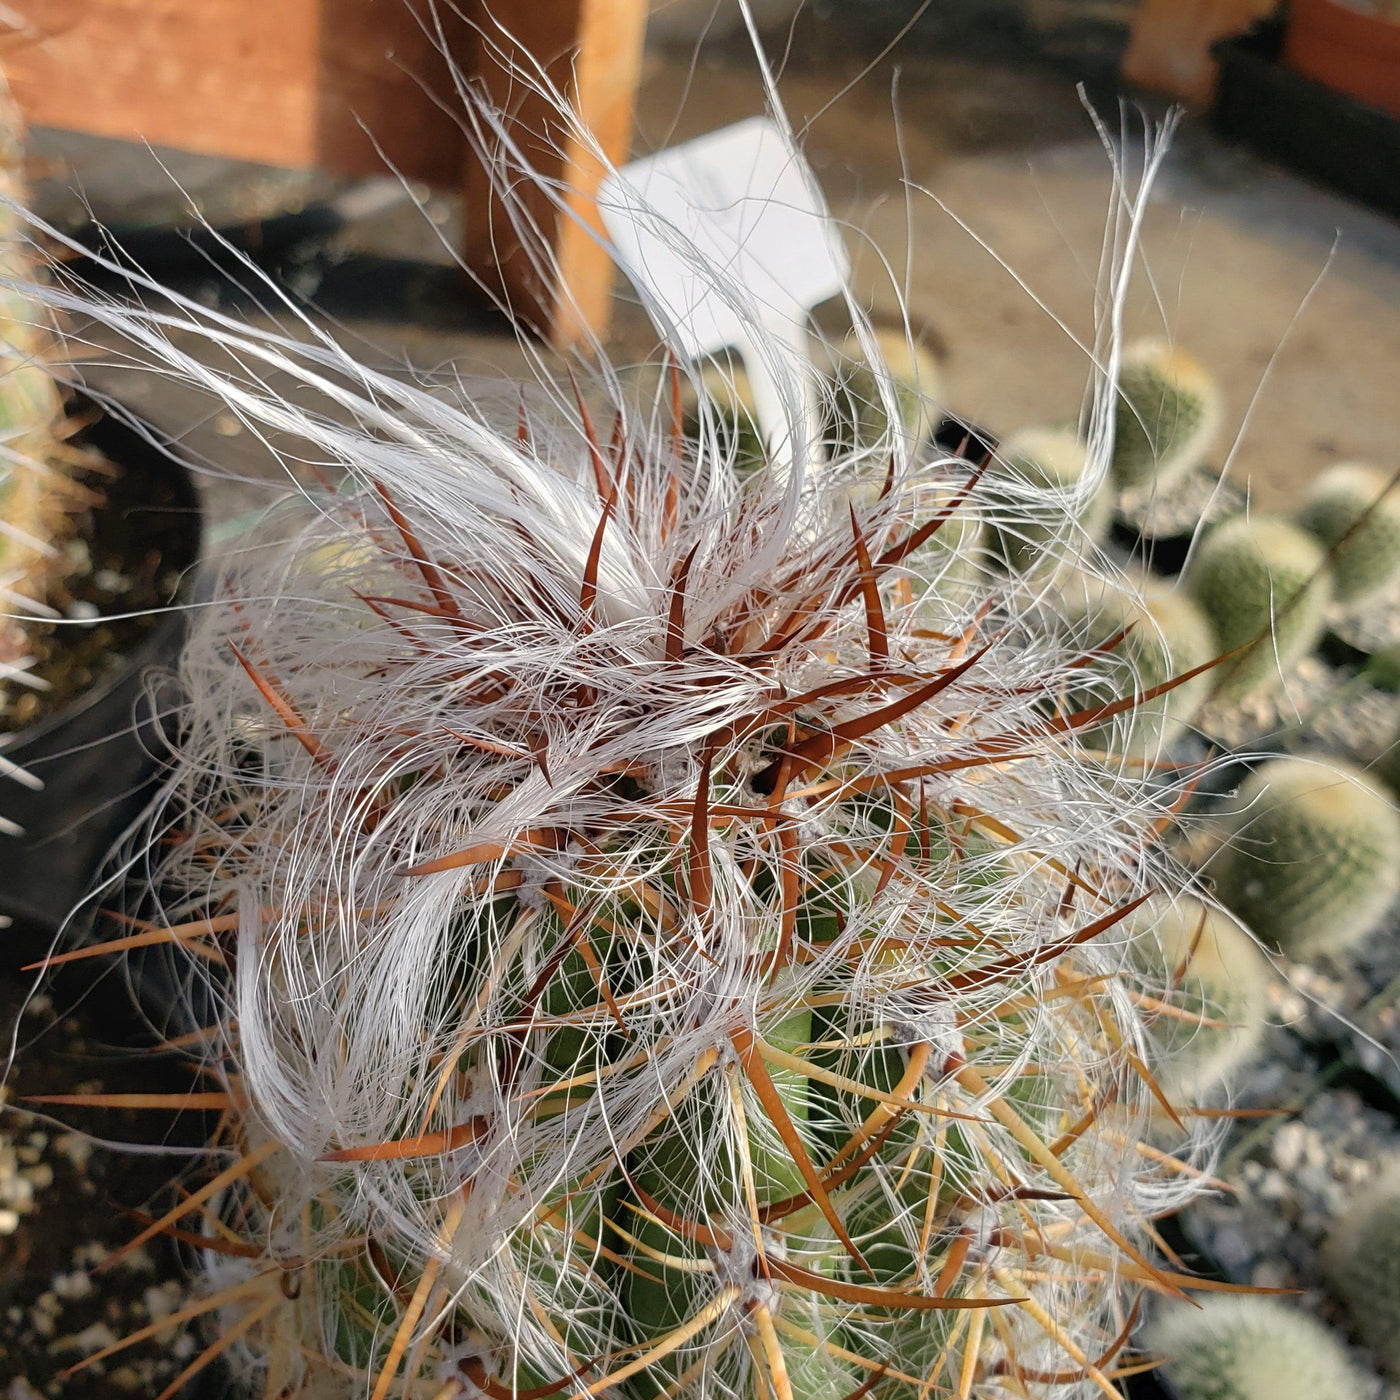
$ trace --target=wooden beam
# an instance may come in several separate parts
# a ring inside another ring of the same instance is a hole
[[[602,231],[594,201],[604,166],[514,72],[533,58],[574,105],[603,152],[616,165],[629,154],[647,11],[644,0],[484,0],[478,15],[484,37],[474,68],[496,106],[508,113],[511,137],[531,165],[560,190],[568,212],[561,211],[540,188],[520,187],[515,219],[503,207],[486,164],[473,160],[467,179],[467,261],[472,270],[502,296],[512,313],[561,348],[581,342],[589,331],[602,337],[610,320],[613,266],[593,235]],[[488,164],[501,155],[488,152]]]
[[[392,167],[408,177],[442,185],[467,184],[467,263],[526,322],[559,347],[607,331],[613,268],[588,230],[601,230],[593,200],[604,168],[540,97],[527,91],[510,69],[538,63],[578,110],[610,161],[622,162],[628,153],[647,11],[647,0],[484,0],[475,17],[488,41],[476,36],[450,3],[411,0],[5,0],[28,28],[10,38],[2,52],[16,97],[30,122],[278,166],[371,175]],[[450,59],[510,114],[512,135],[541,174],[559,187],[570,214],[562,214],[539,189],[515,186],[524,225],[535,233],[512,226],[481,162],[470,158],[458,119],[460,101],[430,16],[435,12],[444,26]]]
[[[1196,106],[1209,106],[1214,94],[1216,66],[1209,49],[1216,40],[1243,32],[1252,21],[1276,10],[1278,0],[1142,0],[1134,21],[1131,37],[1122,65],[1123,76],[1144,87],[1176,96]]]
[[[432,97],[454,102],[446,62],[425,27],[427,0],[356,0],[5,0],[26,27],[8,36],[1,52],[16,96],[29,122],[284,167],[321,168],[353,175],[383,173],[386,161],[409,177],[447,185],[459,182],[465,144],[456,122]],[[449,40],[467,51],[466,26],[453,20]],[[451,22],[451,6],[438,7]]]

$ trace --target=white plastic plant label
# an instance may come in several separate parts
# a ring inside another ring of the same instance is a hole
[[[772,121],[759,116],[631,163],[605,181],[597,197],[602,217],[623,266],[660,330],[680,354],[691,360],[729,347],[742,354],[753,390],[760,428],[775,443],[783,426],[783,404],[768,367],[755,348],[746,315],[806,356],[806,323],[810,308],[842,291],[848,271],[848,258],[809,166]]]

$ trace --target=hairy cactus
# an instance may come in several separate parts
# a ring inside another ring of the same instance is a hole
[[[1099,649],[1120,638],[1108,653],[1100,657],[1093,670],[1103,678],[1098,688],[1087,686],[1075,695],[1084,708],[1128,694],[1144,693],[1208,663],[1219,651],[1209,620],[1187,594],[1149,579],[1136,580],[1137,586],[1104,588],[1080,576],[1060,589],[1055,601],[1055,626],[1083,636],[1089,645]],[[1109,749],[1149,757],[1173,743],[1191,722],[1210,690],[1211,678],[1207,671],[1089,731],[1104,736]]]
[[[1023,429],[1007,438],[998,448],[996,473],[990,490],[996,502],[993,520],[998,552],[1010,567],[1023,573],[1059,564],[1053,544],[1063,551],[1067,540],[1073,550],[1077,537],[1098,540],[1108,528],[1112,507],[1111,494],[1106,483],[1091,492],[1085,479],[1088,459],[1085,445],[1071,428],[1036,427]]]
[[[1377,927],[1400,891],[1400,817],[1387,791],[1363,770],[1336,759],[1318,763],[1288,757],[1263,764],[1241,787],[1232,813],[1223,820],[1226,841],[1209,865],[1218,898],[1262,939],[1296,959],[1345,951]]]
[[[1299,522],[1322,542],[1328,552],[1335,594],[1340,602],[1355,603],[1382,589],[1400,570],[1400,491],[1390,473],[1359,463],[1340,463],[1328,469],[1310,486],[1299,513]]]
[[[1371,1387],[1354,1365],[1343,1343],[1331,1330],[1293,1304],[1255,1296],[1213,1296],[1203,1300],[1199,1308],[1179,1304],[1166,1307],[1144,1332],[1147,1348],[1165,1358],[1160,1368],[1181,1400],[1367,1400]]]
[[[1040,587],[999,571],[976,597],[949,595],[935,548],[957,551],[981,484],[971,462],[923,459],[896,426],[852,457],[756,464],[741,483],[709,433],[688,444],[678,415],[618,411],[617,432],[599,431],[585,405],[617,390],[606,372],[568,409],[552,382],[499,417],[465,389],[445,397],[363,367],[332,344],[230,325],[178,297],[154,311],[96,300],[90,314],[175,375],[216,387],[258,428],[279,424],[344,481],[291,497],[246,536],[191,622],[176,751],[143,865],[177,932],[163,948],[204,998],[198,1077],[228,1088],[208,1176],[146,1235],[205,1207],[215,1342],[265,1394],[428,1397],[589,1395],[678,1400],[841,1400],[869,1386],[904,1400],[1001,1388],[1062,1400],[1088,1394],[1084,1359],[1114,1352],[1131,1295],[1145,1284],[1183,1286],[1149,1252],[1150,1217],[1190,1200],[1200,1180],[1136,1149],[1139,1131],[1162,1131],[1138,1049],[1163,1005],[1191,1006],[1126,921],[1151,891],[1180,889],[1184,876],[1156,841],[1182,793],[1177,777],[1106,765],[1079,741],[1088,717],[1065,701],[1086,664],[1085,638],[1036,625]],[[761,347],[792,392],[802,371],[778,337]],[[1103,457],[1109,390],[1095,377],[1095,457]],[[223,372],[190,355],[201,329],[226,351]],[[851,498],[868,460],[889,464],[880,491]],[[299,382],[275,397],[256,371],[270,360]],[[1186,1130],[1168,1146],[1209,1167],[1208,1145]],[[1075,524],[1060,510],[1045,547],[1068,552]],[[332,382],[334,412],[306,406],[312,388]]]
[[[1330,1231],[1321,1256],[1329,1288],[1344,1305],[1353,1329],[1393,1378],[1400,1378],[1400,1175],[1392,1169],[1377,1185],[1349,1205]]]
[[[64,559],[56,544],[62,540],[71,503],[60,453],[60,430],[65,414],[60,390],[43,362],[48,349],[47,314],[41,304],[10,287],[0,288],[0,440],[6,449],[0,460],[0,719],[5,715],[9,685],[24,676],[35,662],[35,635],[25,619],[41,616],[52,578]],[[36,261],[16,206],[23,203],[25,191],[22,173],[24,127],[0,74],[0,278],[25,284],[36,276]]]
[[[1169,984],[1177,988],[1177,1000],[1149,1028],[1160,1053],[1158,1080],[1169,1096],[1188,1102],[1214,1094],[1257,1054],[1264,1032],[1271,970],[1267,959],[1248,932],[1229,915],[1184,894],[1171,902],[1158,898],[1148,902],[1134,917],[1134,923],[1152,927]]]
[[[878,329],[872,335],[881,366],[877,369],[871,362],[858,337],[850,335],[834,358],[828,392],[832,414],[833,452],[839,456],[886,440],[891,427],[887,401],[893,398],[899,429],[915,443],[923,442],[934,425],[940,380],[937,363],[930,352],[902,330]]]
[[[1314,538],[1282,518],[1240,516],[1221,523],[1204,538],[1183,582],[1212,624],[1223,653],[1246,647],[1244,652],[1223,662],[1216,673],[1218,690],[1231,697],[1271,688],[1321,637],[1332,587],[1321,547]]]
[[[1149,340],[1126,350],[1121,364],[1112,473],[1120,489],[1134,491],[1153,485],[1163,488],[1200,464],[1218,431],[1221,415],[1221,395],[1213,378],[1193,357],[1164,343]]]

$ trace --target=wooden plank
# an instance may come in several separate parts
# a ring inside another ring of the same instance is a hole
[[[1177,96],[1196,106],[1208,106],[1213,98],[1217,67],[1209,53],[1212,42],[1242,32],[1252,21],[1273,12],[1278,0],[1141,0],[1122,67],[1124,77],[1145,87]]]
[[[4,57],[15,93],[30,122],[279,166],[328,169],[349,174],[383,173],[386,160],[411,178],[452,185],[459,181],[465,143],[456,123],[423,88],[454,103],[445,61],[406,0],[7,0],[7,7],[26,22],[28,32],[9,40]],[[466,30],[459,24],[450,33],[455,40]]]
[[[520,215],[513,223],[495,192],[486,162],[472,161],[467,180],[467,261],[472,270],[503,297],[514,314],[560,348],[579,343],[590,333],[604,336],[610,319],[613,266],[589,230],[602,231],[594,200],[604,167],[567,129],[550,106],[521,83],[511,68],[534,59],[572,102],[610,162],[622,163],[629,151],[646,20],[647,0],[484,0],[478,16],[485,36],[473,68],[497,106],[509,114],[511,138],[541,174],[564,190],[569,213],[563,213],[537,188],[519,188]]]

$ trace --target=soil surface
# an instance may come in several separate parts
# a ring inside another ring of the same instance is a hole
[[[17,941],[6,940],[6,973],[0,977],[0,1036],[16,1050],[0,1098],[0,1395],[6,1400],[154,1400],[205,1346],[197,1333],[179,1324],[70,1376],[65,1373],[84,1358],[180,1310],[189,1300],[183,1262],[163,1239],[123,1253],[123,1247],[142,1230],[143,1212],[159,1214],[168,1208],[176,1174],[199,1169],[189,1150],[204,1133],[199,1113],[40,1105],[31,1096],[112,1093],[180,1092],[192,1087],[193,1067],[149,1050],[124,983],[115,974],[55,976],[35,996],[33,975],[16,971],[11,955]],[[131,1144],[134,1151],[103,1144]]]

